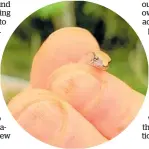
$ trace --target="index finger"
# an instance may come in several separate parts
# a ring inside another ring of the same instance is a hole
[[[49,75],[55,70],[61,66],[65,64],[73,62],[77,62],[82,56],[91,51],[94,51],[100,48],[96,40],[91,34],[90,32],[84,29],[76,27],[66,27],[68,28],[63,28],[51,34],[47,39],[42,45],[39,50],[36,54],[33,61],[30,78],[31,78],[31,83],[33,87],[45,88],[45,84]]]

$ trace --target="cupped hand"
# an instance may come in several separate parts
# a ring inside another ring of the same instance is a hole
[[[105,71],[99,70],[88,65],[78,62],[86,53],[95,51],[95,50],[100,49],[96,40],[87,30],[73,27],[67,27],[59,30],[50,35],[38,51],[34,58],[31,72],[30,87],[12,99],[8,105],[10,111],[19,124],[34,137],[48,144],[64,148],[85,148],[95,146],[105,142],[113,138],[123,131],[131,122],[137,114],[144,100],[144,96],[130,88],[129,86],[114,76]]]

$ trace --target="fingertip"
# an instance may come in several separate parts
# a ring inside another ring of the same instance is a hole
[[[47,39],[42,45],[36,54],[33,60],[33,62],[30,77],[32,86],[35,87],[45,88],[45,84],[47,80],[47,77],[55,70],[63,65],[67,64],[71,62],[76,62],[80,60],[84,54],[95,50],[96,49],[100,49],[98,43],[91,33],[85,29],[74,27],[67,27],[69,28],[64,28],[56,31],[50,35]]]

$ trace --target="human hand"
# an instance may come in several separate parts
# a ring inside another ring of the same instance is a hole
[[[127,127],[137,114],[144,100],[144,96],[130,88],[129,86],[114,76],[105,71],[99,70],[87,65],[78,62],[86,52],[92,52],[99,47],[96,41],[88,31],[78,28],[65,28],[55,32],[46,40],[37,53],[34,58],[31,73],[30,87],[12,99],[8,106],[14,117],[21,126],[33,136],[42,141],[48,144],[64,148],[85,148],[98,145],[111,139],[123,131]]]

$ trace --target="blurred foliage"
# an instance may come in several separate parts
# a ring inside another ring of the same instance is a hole
[[[65,2],[60,2],[55,4],[49,5],[44,7],[44,9],[42,8],[38,10],[34,13],[33,12],[32,16],[36,15],[34,16],[38,16],[42,18],[43,19],[49,19],[50,17],[59,16],[57,15],[62,15],[64,10],[67,3]]]
[[[112,63],[110,65],[108,72],[109,72],[116,76],[125,82],[131,87],[137,91],[142,92],[140,93],[146,94],[148,83],[147,72],[143,73],[146,76],[139,75],[133,70],[136,69],[137,69],[138,72],[142,71],[142,68],[145,67],[146,67],[147,70],[147,63],[146,59],[138,60],[138,59],[134,61],[134,54],[131,58],[130,62],[128,61],[128,57],[130,57],[130,51],[128,48],[127,50],[123,48],[118,48],[120,49],[114,49],[116,50],[112,51],[110,55],[112,59]],[[141,69],[135,68],[138,66],[136,62],[137,60],[137,62],[144,61],[145,64],[141,66]],[[143,56],[145,56],[146,57],[144,52],[143,51]],[[144,83],[142,80],[143,78],[145,81]],[[132,66],[133,63],[133,68]]]
[[[22,22],[15,31],[8,42],[3,56],[2,65],[2,73],[12,76],[16,76],[24,79],[29,80],[29,75],[32,61],[33,57],[45,39],[54,31],[60,28],[67,26],[77,26],[85,28],[91,32],[95,37],[102,48],[106,50],[112,58],[112,62],[108,71],[124,81],[134,89],[144,94],[145,94],[147,90],[148,80],[148,66],[146,56],[143,47],[139,47],[140,41],[138,37],[132,28],[118,15],[112,11],[102,6],[93,3],[82,1],[75,2],[69,1],[70,2],[65,1],[49,5],[40,9],[31,15]]]
[[[85,14],[93,18],[98,19],[102,19],[106,25],[106,27],[105,38],[108,39],[112,37],[116,36],[120,38],[125,39],[123,40],[129,42],[129,48],[134,48],[135,45],[138,39],[138,38],[135,32],[134,31],[123,18],[118,15],[114,12],[110,10],[109,9],[99,5],[93,3],[87,2],[89,3],[86,3],[83,10]]]
[[[19,38],[15,36],[14,36],[10,39],[12,40],[9,40],[3,55],[1,70],[3,74],[6,74],[11,76],[15,76],[26,79],[29,79],[29,75],[31,63],[30,54],[30,50],[29,52],[30,47],[28,43],[23,41]]]

